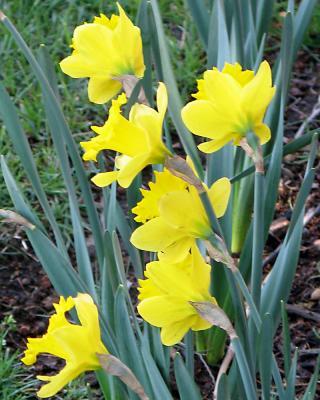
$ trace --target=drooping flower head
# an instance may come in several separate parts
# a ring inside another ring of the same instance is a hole
[[[116,171],[100,173],[93,177],[92,180],[97,186],[102,187],[107,186],[117,180],[120,186],[127,188],[139,172],[149,164],[160,164],[164,163],[165,158],[170,152],[165,146],[162,141],[162,126],[167,106],[167,92],[164,84],[160,82],[157,92],[157,111],[146,105],[137,103],[130,109],[129,119],[126,119],[121,113],[121,106],[127,102],[125,94],[121,94],[116,100],[113,100],[109,113],[109,118],[102,127],[94,126],[92,128],[98,135],[89,141],[80,143],[85,151],[82,159],[96,161],[97,154],[102,150],[112,150],[123,154],[116,157],[115,161]]]
[[[134,231],[131,237],[131,241],[134,246],[143,250],[157,252],[160,260],[172,262],[179,262],[186,258],[190,249],[194,244],[197,239],[207,239],[212,233],[208,218],[197,191],[195,187],[189,184],[173,175],[169,171],[166,170],[156,173],[156,178],[154,183],[149,184],[150,190],[142,190],[143,198],[131,212],[137,214],[136,221],[146,222]],[[223,216],[227,207],[231,188],[230,181],[226,178],[221,178],[215,182],[207,191],[213,208],[217,218]]]
[[[84,371],[95,370],[101,367],[98,359],[96,353],[103,354],[109,354],[101,340],[97,308],[88,294],[79,294],[75,298],[69,297],[65,299],[61,296],[59,303],[54,305],[56,313],[50,317],[47,333],[40,338],[29,338],[24,356],[21,361],[27,365],[31,365],[36,362],[38,354],[45,353],[53,355],[66,360],[66,365],[57,375],[51,376],[38,376],[37,378],[48,383],[42,386],[37,395],[42,398],[46,398],[54,395],[64,387],[69,382],[74,379]],[[80,323],[80,325],[70,323],[64,315],[75,306]]]
[[[251,132],[259,138],[261,144],[267,143],[271,136],[270,129],[263,121],[266,110],[274,95],[275,89],[272,85],[272,79],[270,67],[267,61],[263,61],[256,74],[250,70],[243,70],[239,64],[226,64],[221,72],[216,68],[205,72],[202,79],[198,81],[198,92],[192,96],[196,98],[182,109],[182,119],[190,131],[196,135],[202,136],[211,139],[207,142],[203,143],[198,146],[200,150],[206,153],[211,153],[218,150],[230,141],[239,146],[241,139]]]
[[[88,92],[89,100],[95,103],[101,104],[110,100],[120,90],[122,85],[119,78],[128,75],[132,75],[138,78],[143,77],[145,68],[143,57],[140,29],[132,23],[123,10],[118,2],[119,15],[112,15],[110,19],[101,13],[100,17],[95,17],[93,23],[86,23],[76,28],[74,32],[72,43],[73,52],[70,56],[61,61],[60,66],[64,73],[74,78],[89,78]]]
[[[205,263],[197,247],[193,245],[192,252],[182,263],[170,263],[161,261],[155,261],[147,264],[145,274],[146,280],[139,280],[140,287],[139,290],[139,300],[138,311],[142,318],[152,325],[161,328],[161,337],[162,343],[168,346],[178,343],[188,331],[190,329],[195,331],[204,330],[210,328],[211,324],[199,316],[195,309],[189,302],[209,302],[216,304],[216,299],[209,294],[210,278],[210,265]]]

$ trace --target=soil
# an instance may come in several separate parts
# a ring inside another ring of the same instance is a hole
[[[0,254],[0,321],[7,315],[13,315],[18,328],[7,337],[7,344],[14,349],[24,350],[27,337],[39,337],[46,331],[48,316],[52,311],[52,303],[58,299],[40,264],[35,258],[23,232],[8,225],[0,235],[0,239],[4,244]],[[320,298],[319,294],[320,282],[320,212],[314,213],[315,209],[320,203],[319,185],[320,173],[317,169],[315,182],[306,206],[306,213],[313,216],[305,226],[304,230],[299,263],[289,301],[288,319],[293,346],[298,348],[300,353],[297,372],[297,394],[303,393],[314,369],[317,355],[320,351]],[[320,82],[317,73],[320,69],[320,63],[309,52],[300,52],[295,66],[286,117],[287,126],[286,133],[287,142],[291,140],[301,123],[311,113],[320,92]],[[291,156],[287,156],[283,164],[283,170],[275,218],[266,247],[266,258],[274,252],[284,237],[291,214],[291,208],[301,184],[308,154],[306,149]],[[200,360],[196,360],[196,379],[202,386],[204,399],[212,398],[212,385],[207,371]],[[33,369],[35,375],[40,374],[56,373],[61,367],[61,362],[53,357],[36,364]],[[281,329],[279,329],[275,338],[275,352],[283,371],[282,341]],[[311,128],[319,127],[319,117],[310,124]],[[266,263],[266,272],[272,265],[274,260],[271,256],[270,262]],[[319,159],[315,163],[319,167]]]

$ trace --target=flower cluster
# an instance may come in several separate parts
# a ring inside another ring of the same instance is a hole
[[[61,69],[72,78],[89,78],[88,91],[89,101],[100,104],[113,100],[104,126],[91,126],[96,136],[80,143],[84,151],[83,160],[96,162],[99,154],[105,150],[115,152],[112,171],[102,171],[92,178],[93,183],[102,188],[116,181],[122,188],[128,188],[134,179],[146,166],[154,164],[164,165],[166,158],[173,156],[162,140],[163,124],[168,104],[167,88],[164,83],[159,82],[156,98],[157,111],[147,104],[136,102],[131,108],[127,119],[122,110],[131,94],[127,82],[136,82],[143,77],[145,70],[140,29],[133,24],[118,3],[119,14],[109,18],[102,14],[91,23],[85,23],[75,29],[72,42],[73,53],[60,62]],[[178,343],[190,329],[197,331],[210,328],[211,324],[198,313],[191,303],[218,304],[210,292],[211,267],[205,261],[197,246],[199,241],[207,240],[215,234],[199,194],[198,188],[164,168],[161,172],[154,172],[155,181],[148,183],[149,189],[141,189],[142,199],[132,210],[136,221],[142,224],[132,233],[131,242],[137,248],[158,253],[158,260],[147,264],[144,279],[140,280],[138,313],[149,323],[161,329],[161,341],[168,346]],[[198,80],[198,92],[192,96],[196,99],[182,108],[181,115],[186,126],[193,134],[211,139],[198,146],[201,151],[211,154],[230,142],[239,145],[249,133],[257,136],[260,146],[270,139],[270,129],[263,121],[266,110],[274,94],[269,64],[264,60],[257,71],[245,70],[237,63],[225,65],[221,72],[216,68],[204,72],[203,79]],[[47,333],[41,338],[29,339],[23,362],[28,365],[34,364],[39,353],[49,353],[66,360],[66,366],[56,376],[38,376],[40,380],[48,382],[38,392],[38,397],[49,397],[56,393],[71,380],[84,371],[97,369],[101,367],[97,354],[109,354],[101,340],[97,308],[88,294],[80,294],[76,297],[60,298],[59,304],[54,304],[56,312],[50,319]],[[232,187],[228,178],[222,177],[208,187],[201,182],[201,189],[206,195],[216,217],[220,218],[226,213]],[[80,324],[73,324],[68,321],[65,314],[75,306]],[[125,92],[113,99],[123,87]]]

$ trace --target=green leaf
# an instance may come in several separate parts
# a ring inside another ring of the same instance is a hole
[[[143,386],[150,398],[152,393],[149,380],[150,376],[147,375],[137,341],[133,329],[131,322],[130,322],[128,309],[126,303],[126,295],[124,287],[120,285],[115,295],[115,308],[114,312],[115,318],[115,333],[119,349],[120,358],[134,373]],[[131,397],[135,399],[135,396]]]
[[[320,355],[318,355],[314,372],[310,380],[307,388],[302,400],[314,400],[315,398],[317,387],[317,383],[319,378],[320,360]]]
[[[220,0],[216,0],[213,6],[210,18],[209,35],[208,39],[207,58],[208,56],[207,67],[209,69],[216,65],[219,69],[223,68],[225,62],[231,62],[231,51],[229,41],[229,37],[226,22],[224,3]]]
[[[185,365],[184,361],[179,353],[176,353],[174,360],[174,372],[177,384],[180,397],[181,400],[190,400],[188,399],[197,400],[201,400],[201,395],[199,389],[195,383],[193,379]]]
[[[281,313],[282,327],[283,349],[284,364],[285,370],[285,376],[288,377],[291,364],[291,342],[290,338],[289,327],[288,318],[286,310],[286,303],[283,301],[281,301]]]
[[[285,400],[291,400],[295,398],[295,389],[296,377],[296,373],[298,354],[298,349],[296,348],[293,359],[292,358],[291,366],[287,380],[287,387],[285,393]]]
[[[190,0],[186,0],[188,6],[191,14],[196,26],[203,44],[204,48],[206,48],[208,43],[209,21],[209,12],[204,0],[196,0],[198,1]]]
[[[173,399],[167,386],[164,381],[154,360],[151,354],[149,348],[147,341],[142,343],[141,348],[141,352],[143,359],[145,368],[146,368],[148,376],[150,377],[150,381],[154,395],[153,399],[169,400]]]
[[[231,396],[229,387],[228,376],[224,373],[223,373],[220,378],[218,385],[217,394],[217,400],[231,400]]]
[[[28,141],[25,134],[22,129],[15,106],[1,82],[0,83],[0,112],[10,138],[15,150],[19,157],[24,170],[28,178],[46,216],[54,233],[57,245],[67,259],[67,252],[60,229],[57,223],[42,186]]]
[[[259,341],[259,351],[258,355],[261,384],[263,396],[263,400],[270,400],[271,384],[272,358],[273,340],[273,336],[272,319],[271,315],[267,313],[263,316],[262,324]]]

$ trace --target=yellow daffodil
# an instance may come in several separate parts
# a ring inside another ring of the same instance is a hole
[[[41,398],[46,398],[54,395],[59,391],[70,381],[74,379],[84,371],[100,369],[100,364],[96,354],[108,354],[107,350],[103,344],[100,337],[100,330],[97,309],[91,297],[87,294],[78,294],[76,298],[69,297],[66,299],[60,296],[59,304],[53,304],[56,312],[50,319],[47,333],[40,338],[29,338],[24,356],[21,361],[27,365],[35,364],[38,354],[43,353],[51,354],[65,360],[67,365],[56,375],[52,376],[38,376],[37,378],[43,381],[50,382],[41,387],[37,394]],[[80,323],[80,325],[70,323],[66,318],[65,313],[72,309],[75,306]]]
[[[80,143],[85,151],[82,159],[96,161],[97,153],[102,150],[112,150],[123,154],[116,157],[115,161],[116,171],[100,173],[93,177],[92,180],[97,186],[102,187],[107,186],[117,180],[120,186],[127,188],[138,173],[149,164],[160,164],[164,163],[165,158],[170,152],[165,146],[162,141],[162,126],[167,106],[168,101],[166,88],[164,84],[160,82],[157,92],[157,104],[158,112],[151,108],[143,104],[134,103],[127,120],[121,113],[121,106],[126,103],[126,98],[124,94],[120,95],[117,100],[113,100],[108,119],[103,127],[93,126],[92,128],[98,135],[89,141]]]
[[[195,331],[204,330],[210,328],[211,324],[199,316],[195,309],[189,302],[209,302],[216,304],[216,299],[209,294],[210,278],[210,265],[206,264],[196,246],[193,246],[191,254],[181,263],[170,263],[161,261],[157,261],[147,264],[145,274],[146,280],[140,280],[138,313],[150,324],[161,328],[161,337],[162,343],[168,346],[178,343],[190,328]]]
[[[187,256],[196,239],[207,239],[212,233],[209,221],[197,191],[195,187],[187,184],[180,179],[172,175],[167,170],[157,173],[155,183],[149,184],[150,191],[142,191],[144,197],[132,211],[137,214],[136,221],[146,222],[134,231],[131,237],[131,241],[135,247],[148,251],[158,252],[159,259],[171,262],[180,262]],[[215,182],[207,191],[213,208],[217,218],[223,216],[226,210],[230,194],[230,181],[226,178],[221,178]]]
[[[110,19],[102,14],[98,17],[95,17],[93,23],[86,23],[76,28],[73,35],[72,46],[73,50],[72,55],[61,61],[60,66],[64,73],[74,78],[89,78],[88,90],[88,94],[90,101],[100,104],[107,102],[120,90],[122,85],[120,81],[123,76],[129,75],[133,75],[139,78],[143,77],[145,68],[143,59],[142,44],[140,29],[132,23],[125,13],[121,6],[117,3],[119,11],[119,15],[113,15]]]
[[[265,143],[271,138],[270,128],[263,121],[266,110],[274,95],[275,89],[272,85],[272,79],[270,67],[267,61],[263,61],[256,74],[250,70],[243,70],[239,64],[226,64],[221,72],[216,68],[204,72],[204,78],[198,81],[198,92],[193,95],[197,100],[188,103],[182,110],[182,119],[190,131],[196,135],[212,139],[198,146],[200,150],[206,153],[211,153],[216,151],[232,140],[237,146],[243,137],[250,132],[254,133],[260,140],[261,145]]]

